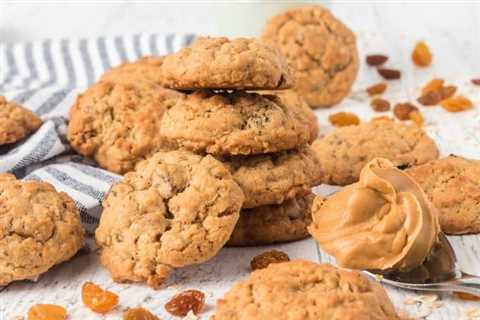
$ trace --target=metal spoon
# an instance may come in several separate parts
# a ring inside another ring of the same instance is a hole
[[[480,277],[463,272],[458,265],[454,250],[445,235],[441,233],[439,238],[440,242],[432,251],[432,255],[420,266],[408,272],[382,272],[375,270],[363,271],[369,276],[373,277],[383,283],[396,287],[413,290],[453,292],[462,292],[477,296],[480,296]]]

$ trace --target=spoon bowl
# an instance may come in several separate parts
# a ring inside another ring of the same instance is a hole
[[[389,272],[374,270],[364,271],[364,273],[383,283],[396,287],[413,290],[452,292],[461,292],[471,294],[476,296],[480,296],[480,277],[463,272],[458,266],[456,256],[453,248],[445,235],[442,232],[439,237],[439,242],[433,250],[431,254],[422,265],[408,272]]]

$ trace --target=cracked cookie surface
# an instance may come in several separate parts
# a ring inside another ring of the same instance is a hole
[[[157,151],[172,147],[159,135],[161,118],[164,112],[178,100],[183,98],[183,94],[170,89],[166,89],[150,83],[144,83],[133,85],[116,84],[109,82],[98,82],[78,97],[70,112],[70,120],[68,128],[68,138],[71,145],[78,153],[95,159],[102,168],[118,173],[124,173],[133,169],[136,163]]]
[[[96,235],[96,240],[101,249],[101,262],[110,272],[114,280],[120,282],[145,282],[153,288],[158,288],[171,270],[175,268],[203,262],[214,256],[223,246],[229,238],[237,221],[244,197],[240,188],[224,165],[213,157],[196,155],[187,151],[172,151],[170,152],[158,152],[148,159],[138,164],[136,170],[126,174],[123,180],[112,187],[103,204],[104,209]]]
[[[243,190],[245,197],[243,208],[251,208],[273,204],[280,204],[287,200],[310,193],[312,187],[320,184],[323,179],[323,173],[321,170],[321,164],[311,146],[304,147],[306,148],[297,149],[276,153],[251,156],[244,156],[226,157],[221,159],[229,168],[235,180]]]
[[[432,161],[422,165],[407,169],[407,173],[413,177],[421,186],[427,195],[439,212],[439,219],[442,231],[448,234],[457,234],[480,233],[480,160],[472,160],[452,155],[448,157]]]
[[[165,58],[163,68],[164,86],[175,89],[248,89],[252,90],[267,89],[283,89],[290,88],[294,81],[292,71],[284,57],[276,47],[268,45],[252,38],[238,38],[230,40],[224,37],[215,38],[200,37],[190,47],[181,49],[180,51]]]
[[[268,205],[250,209],[245,209],[240,212],[240,217],[227,245],[232,246],[248,246],[263,245],[293,241],[304,239],[310,236],[306,228],[312,220],[311,213],[311,206],[313,201],[314,195],[311,193],[307,195],[288,200],[278,205]]]
[[[381,320],[400,320],[391,301],[385,291],[379,284],[369,280],[358,272],[338,269],[329,264],[319,264],[303,260],[295,260],[288,262],[270,264],[267,268],[252,272],[249,278],[238,282],[218,301],[215,315],[210,320],[258,320],[269,319],[284,320],[291,319],[314,320],[329,320],[336,319],[353,320],[358,319]]]
[[[385,158],[391,161],[397,167],[403,168],[425,163],[430,160],[437,159],[439,154],[436,144],[422,129],[413,125],[407,125],[389,120],[374,120],[369,122],[354,126],[348,126],[336,129],[322,138],[316,140],[312,146],[319,158],[324,175],[323,183],[338,185],[347,185],[358,181],[360,172],[366,163],[377,157]]]
[[[326,9],[319,6],[308,6],[290,9],[272,18],[267,24],[262,35],[262,39],[277,46],[295,71],[296,83],[295,88],[306,100],[311,107],[329,107],[341,101],[349,92],[356,78],[358,71],[358,56],[355,36],[351,30],[335,17]]]
[[[304,104],[285,104],[286,100],[273,95],[262,95],[255,93],[240,92],[228,93],[217,93],[207,90],[201,90],[190,94],[184,99],[179,101],[163,115],[161,133],[166,139],[195,152],[204,152],[217,155],[237,155],[260,154],[291,149],[307,144],[314,140],[317,134],[316,130],[317,126],[315,117],[310,109]]]
[[[42,124],[42,120],[32,112],[12,101],[8,102],[3,96],[0,96],[0,145],[2,145],[14,143],[22,139],[39,128]]]
[[[0,174],[0,287],[14,281],[35,278],[57,264],[69,260],[84,245],[84,230],[80,220],[79,212],[71,198],[63,192],[56,192],[53,186],[45,182],[29,181],[20,181],[10,174]]]
[[[104,73],[100,79],[102,81],[124,84],[130,85],[131,84],[135,85],[143,81],[152,82],[161,86],[163,82],[162,70],[162,66],[164,58],[163,56],[145,56],[133,62],[124,63],[111,69]]]

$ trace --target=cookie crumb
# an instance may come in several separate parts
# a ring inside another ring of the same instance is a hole
[[[417,310],[416,314],[414,315],[413,319],[424,319],[433,313],[434,310],[439,308],[443,306],[443,302],[439,300],[441,298],[437,295],[433,294],[427,294],[425,295],[411,296],[407,296],[404,300],[404,304],[408,306],[415,306]],[[406,319],[412,319],[411,317]]]
[[[197,320],[200,318],[196,316],[193,312],[194,311],[189,311],[185,317],[184,316],[183,320]]]
[[[252,271],[265,268],[269,265],[273,263],[278,263],[290,261],[290,260],[289,256],[285,253],[281,251],[276,250],[272,250],[263,253],[254,257],[250,263]]]
[[[465,317],[467,320],[471,320],[475,319],[480,318],[480,308],[476,307],[470,307],[472,308],[468,308],[464,313]]]
[[[480,86],[480,78],[474,78],[476,79],[471,79],[471,83],[477,86]]]
[[[411,296],[407,296],[404,300],[404,304],[407,305],[415,305],[417,302],[415,298]]]
[[[383,279],[384,278],[383,275],[377,274],[375,274],[375,279],[377,282],[381,282]]]

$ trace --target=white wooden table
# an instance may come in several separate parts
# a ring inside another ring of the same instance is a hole
[[[440,107],[422,108],[427,123],[425,128],[438,144],[443,156],[453,153],[464,156],[480,159],[480,88],[472,86],[469,82],[471,78],[480,76],[480,8],[477,4],[464,5],[358,5],[333,3],[333,11],[357,33],[362,63],[358,80],[350,97],[333,109],[316,111],[323,132],[330,130],[327,119],[329,113],[344,110],[356,112],[364,121],[377,114],[370,110],[364,88],[381,80],[375,71],[363,64],[366,53],[386,53],[390,58],[387,65],[402,70],[402,80],[391,83],[384,97],[392,101],[414,101],[422,85],[433,77],[444,77],[447,82],[459,86],[459,91],[473,100],[476,106],[474,110],[458,114],[446,113]],[[162,320],[175,319],[164,311],[164,305],[169,297],[181,290],[191,288],[200,289],[207,293],[207,309],[200,319],[207,319],[214,309],[215,301],[237,280],[248,275],[250,261],[253,256],[273,247],[258,247],[254,248],[229,248],[222,250],[220,254],[207,263],[178,270],[172,274],[163,290],[155,291],[143,285],[136,284],[126,285],[113,283],[107,271],[100,266],[96,252],[82,253],[71,261],[54,268],[36,282],[18,282],[0,291],[0,320],[13,319],[18,315],[25,315],[30,306],[37,303],[53,303],[65,306],[68,310],[71,319],[121,319],[121,311],[129,307],[141,305],[155,312]],[[80,296],[80,287],[86,281],[92,281],[120,295],[120,305],[117,311],[102,317],[91,313],[83,306]],[[480,274],[480,236],[449,237],[456,250],[461,265],[466,271]],[[468,308],[480,306],[480,302],[467,302],[446,295],[442,296],[443,306],[435,310],[427,319],[436,320],[445,319],[465,319],[464,314]],[[313,240],[308,240],[282,245],[272,246],[288,253],[291,258],[305,257],[313,260],[330,261],[329,257],[319,252]],[[413,66],[410,59],[411,50],[417,40],[426,40],[434,53],[434,63],[429,69],[419,69]],[[400,309],[405,309],[413,316],[419,311],[413,306],[406,306],[403,299],[415,293],[386,288],[394,303]],[[183,21],[180,17],[168,17],[173,32]],[[106,29],[110,30],[123,19],[117,15],[114,21],[106,21]],[[322,185],[317,191],[327,193],[334,189]],[[127,4],[123,10],[117,9],[120,15],[130,12]],[[160,12],[155,19],[162,19]],[[13,17],[10,23],[15,26]]]

